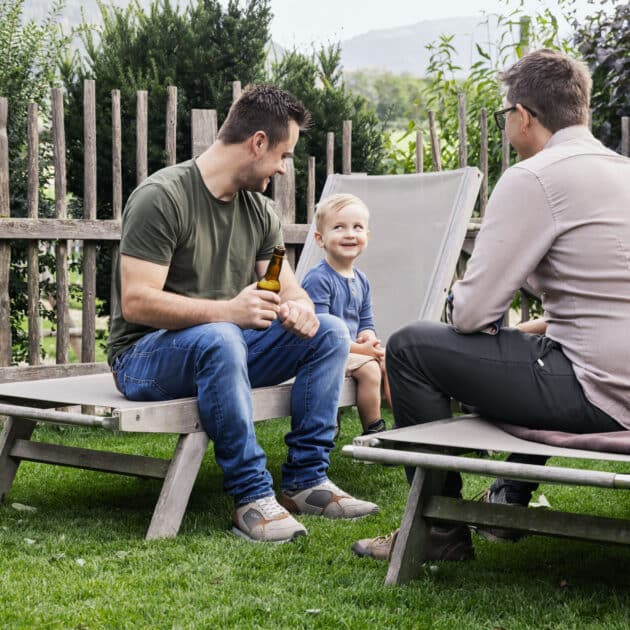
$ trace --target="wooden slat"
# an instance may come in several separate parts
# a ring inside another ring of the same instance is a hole
[[[313,219],[315,208],[315,197],[316,195],[315,186],[316,166],[315,157],[313,156],[309,156],[308,161],[307,184],[307,207],[306,220],[307,224],[311,223]]]
[[[627,157],[630,157],[630,116],[623,116],[621,119],[621,154]]]
[[[12,347],[10,323],[10,307],[9,284],[11,257],[10,242],[0,241],[0,366],[6,366],[11,364],[12,354]],[[9,172],[9,157],[7,128],[8,114],[8,102],[6,98],[0,96],[0,218],[10,217]]]
[[[166,117],[166,165],[174,165],[176,162],[176,140],[177,118],[177,87],[173,86],[168,86],[168,93]]]
[[[10,454],[12,457],[28,461],[105,472],[148,478],[165,479],[170,461],[164,459],[120,453],[100,451],[89,449],[36,442],[17,438]]]
[[[480,129],[480,143],[480,169],[483,175],[480,194],[480,213],[483,218],[484,215],[488,200],[488,136],[487,113],[487,108],[481,108]]]
[[[191,133],[192,137],[192,158],[196,157],[202,153],[215,142],[217,135],[217,114],[216,110],[206,109],[192,109]]]
[[[431,497],[422,511],[426,518],[450,522],[459,522],[477,526],[486,526],[513,529],[517,531],[568,538],[620,544],[630,544],[630,520],[611,518],[510,505],[493,504],[442,497]]]
[[[3,219],[0,235],[0,243],[5,239],[9,241],[22,239],[29,240],[41,240],[72,239],[102,241],[103,240],[118,241],[120,237],[121,226],[120,221],[108,220],[97,220],[93,221],[81,219],[72,220],[42,219]],[[285,242],[292,244],[303,244],[308,231],[308,225],[302,224],[286,224],[282,226]]]
[[[28,242],[27,253],[27,291],[28,333],[28,360],[31,365],[38,365],[40,361],[39,290],[39,258],[38,253],[39,242]],[[28,209],[27,214],[29,218],[37,218],[39,201],[39,144],[38,121],[38,107],[36,103],[29,103],[27,132],[28,140],[28,182],[27,203]]]
[[[241,81],[232,81],[232,100],[233,102],[237,100],[240,96],[242,92]]]
[[[66,194],[67,185],[66,176],[66,150],[64,112],[63,92],[61,88],[53,88],[52,93],[52,124],[53,150],[55,174],[55,222],[65,222],[67,217]],[[68,275],[68,244],[66,240],[47,235],[40,238],[52,238],[57,240],[55,245],[56,255],[56,285],[55,306],[57,322],[56,349],[56,363],[65,364],[68,360],[69,334],[70,323],[68,319],[69,286]],[[37,230],[33,230],[33,235],[38,235]]]
[[[20,462],[11,456],[11,452],[17,439],[22,439],[28,440],[32,434],[36,424],[34,421],[9,417],[0,433],[0,503],[2,503],[10,490]]]
[[[86,79],[84,94],[84,149],[85,171],[84,219],[91,220],[96,220],[96,191],[97,187],[96,174],[96,124],[95,81]],[[83,261],[82,323],[81,362],[93,362],[95,358],[96,283],[96,244],[88,241],[84,241],[83,248]]]
[[[465,94],[461,91],[458,95],[458,130],[459,134],[458,153],[458,164],[459,168],[464,168],[467,164],[468,159],[467,140],[466,109],[466,101]]]
[[[350,174],[352,171],[352,120],[343,120],[342,141],[342,174]]]
[[[9,219],[3,221],[0,236],[0,240],[13,240],[17,239],[34,240],[63,240],[67,239],[95,241],[120,239],[120,220],[74,219]]]
[[[441,154],[440,143],[436,125],[435,114],[432,110],[428,112],[429,122],[429,126],[431,147],[433,164],[433,171],[442,171]]]
[[[180,528],[194,483],[207,448],[209,439],[205,431],[180,437],[168,471],[146,536],[147,540],[172,537],[176,536]]]
[[[110,372],[109,366],[103,362],[97,363],[78,363],[59,365],[26,366],[4,367],[0,367],[0,383],[7,383],[42,380],[42,379],[61,378]]]
[[[276,173],[273,177],[273,197],[275,204],[275,210],[279,217],[282,224],[289,223],[291,224],[295,222],[295,171],[293,158],[285,158],[285,173],[281,175]]]
[[[420,128],[416,133],[415,163],[416,167],[416,172],[421,174],[424,170],[424,152],[423,137],[423,133]]]
[[[328,176],[334,173],[334,150],[335,136],[333,132],[327,132],[326,151],[326,175]]]
[[[148,92],[145,90],[138,90],[136,97],[136,164],[137,184],[140,184],[148,176]]]

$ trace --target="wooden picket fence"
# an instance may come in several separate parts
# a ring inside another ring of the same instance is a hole
[[[38,218],[39,160],[38,110],[36,103],[30,104],[28,112],[28,179],[27,218],[11,218],[9,196],[9,168],[7,129],[9,102],[0,96],[0,269],[0,382],[100,372],[108,368],[95,362],[96,344],[96,247],[98,241],[112,241],[115,259],[120,237],[123,192],[122,181],[121,103],[119,89],[111,92],[112,131],[113,219],[97,220],[97,174],[95,82],[87,79],[84,84],[84,213],[82,219],[67,219],[66,148],[62,89],[53,89],[51,94],[55,205],[55,219]],[[12,367],[9,288],[11,244],[15,240],[27,240],[28,353],[28,366]],[[286,174],[274,176],[273,195],[291,260],[295,263],[296,250],[304,243],[315,206],[315,157],[308,159],[306,224],[296,224],[295,175],[292,160],[287,161]],[[39,265],[40,241],[55,242],[56,284],[55,308],[57,313],[55,366],[41,366],[41,333],[39,317]],[[68,242],[81,240],[83,253],[82,269],[83,287],[80,364],[68,364],[68,351],[70,338]],[[138,184],[148,176],[148,92],[138,91],[136,106],[136,171]],[[210,109],[193,109],[192,113],[192,154],[198,155],[217,138],[217,111]],[[169,86],[166,107],[166,165],[176,163],[177,87]],[[488,113],[484,108],[481,112],[481,159],[478,165],[484,175],[480,196],[480,210],[483,217],[488,195]],[[343,121],[341,149],[341,174],[352,173],[352,121]],[[460,167],[468,165],[465,100],[462,94],[459,101],[458,114],[459,135],[458,160]],[[434,169],[441,170],[441,151],[434,113],[428,112],[430,144]],[[333,174],[335,167],[335,132],[329,131],[326,142],[326,174]],[[621,119],[623,154],[630,154],[630,118]],[[416,138],[416,172],[423,172],[423,133],[418,130]],[[464,252],[471,253],[477,228],[471,225],[464,247]],[[503,171],[509,166],[509,147],[504,133],[502,156]],[[232,84],[233,99],[241,93],[240,81]]]

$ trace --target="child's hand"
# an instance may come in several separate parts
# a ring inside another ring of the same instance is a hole
[[[374,357],[381,360],[385,357],[385,349],[381,346],[381,342],[372,334],[366,339],[361,339],[361,335],[358,336],[356,342],[357,346],[356,350],[353,349],[354,352]]]

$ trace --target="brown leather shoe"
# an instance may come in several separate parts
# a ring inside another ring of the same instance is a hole
[[[436,561],[461,561],[474,559],[474,550],[470,532],[465,525],[446,528],[432,527],[430,533],[431,545],[426,559]],[[375,538],[359,540],[352,545],[352,552],[361,557],[369,557],[379,560],[389,560],[399,529],[386,536],[380,536]]]

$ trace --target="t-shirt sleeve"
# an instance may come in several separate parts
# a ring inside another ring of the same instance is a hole
[[[263,237],[256,255],[256,261],[261,261],[270,260],[276,245],[284,245],[282,231],[280,220],[275,212],[269,199],[264,198],[265,223]]]
[[[170,262],[178,241],[181,225],[181,221],[174,204],[168,195],[159,185],[149,184],[136,189],[129,199],[124,212],[120,249],[121,254],[127,255],[161,265],[168,266]]]
[[[309,271],[306,275],[303,281],[302,286],[314,303],[316,313],[330,313],[332,301],[332,288],[329,279],[316,268]]]
[[[359,315],[358,333],[364,330],[371,330],[375,331],[375,324],[374,324],[370,284],[366,276],[361,274],[360,279],[363,286],[363,292],[364,296]]]

